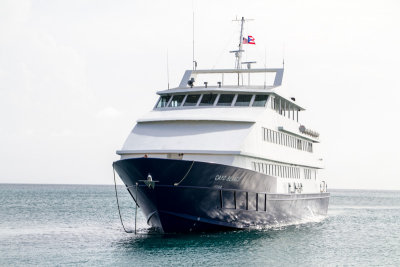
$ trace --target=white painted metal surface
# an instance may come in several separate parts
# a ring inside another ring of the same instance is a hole
[[[299,116],[304,110],[295,100],[285,96],[280,93],[284,69],[280,68],[272,69],[240,69],[237,65],[235,69],[205,70],[187,70],[177,88],[157,92],[160,96],[160,102],[147,114],[138,120],[123,146],[117,153],[123,158],[145,157],[170,158],[219,163],[244,168],[263,173],[276,180],[275,193],[315,193],[326,190],[324,178],[320,173],[323,165],[319,151],[320,140],[315,131],[302,126]],[[250,84],[250,75],[259,74],[275,73],[272,85],[260,84]],[[209,87],[207,82],[199,86],[196,82],[198,75],[211,74],[221,76],[221,81]],[[238,81],[236,85],[226,85],[223,76],[228,74],[234,74]],[[208,106],[201,105],[203,98],[210,94],[214,94],[215,99]],[[194,95],[196,100],[189,106],[184,105],[189,95]],[[241,106],[236,105],[240,97],[250,99]],[[233,100],[222,106],[218,104],[223,97]],[[244,74],[249,75],[247,85],[240,81]],[[260,105],[260,99],[267,98],[265,105]],[[172,104],[174,97],[179,95],[180,99]]]

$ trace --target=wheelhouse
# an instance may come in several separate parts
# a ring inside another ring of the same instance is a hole
[[[283,73],[283,69],[224,69],[220,70],[187,70],[184,75],[178,87],[158,92],[160,96],[154,108],[157,111],[165,111],[173,109],[202,108],[266,108],[274,110],[279,114],[292,120],[299,121],[299,111],[305,110],[296,103],[294,98],[288,98],[276,93],[274,89],[281,86]],[[268,80],[267,75],[273,74]],[[256,79],[262,77],[265,79]],[[204,84],[199,87],[198,84]]]

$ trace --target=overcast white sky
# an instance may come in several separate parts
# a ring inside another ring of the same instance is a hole
[[[208,1],[162,1],[116,1],[82,0],[54,1],[0,0],[0,183],[112,183],[112,162],[119,158],[114,154],[122,145],[137,118],[152,108],[157,98],[155,92],[167,87],[166,56],[168,49],[171,86],[177,85],[185,69],[191,68],[192,54],[192,19],[193,5],[195,12],[196,57],[200,68],[231,67],[234,61],[228,51],[235,48],[237,26],[231,19],[243,16],[255,19],[246,26],[246,33],[255,37],[257,45],[247,54],[247,59],[263,62],[267,50],[267,67],[281,67],[283,54],[285,58],[284,83],[290,88],[297,101],[308,109],[303,117],[310,126],[320,132],[324,145],[326,169],[330,188],[400,189],[400,109],[398,102],[400,95],[400,1],[367,1],[250,1]]]

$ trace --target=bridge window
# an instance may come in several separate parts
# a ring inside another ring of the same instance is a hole
[[[252,106],[255,107],[264,107],[266,104],[268,97],[268,95],[257,95],[256,94],[255,99]]]
[[[235,103],[235,106],[249,106],[250,104],[251,98],[252,100],[252,95],[240,94],[239,94]]]
[[[217,106],[231,106],[234,96],[234,94],[221,94],[219,100],[217,104]]]
[[[167,106],[169,99],[170,101],[171,96],[167,95],[168,96],[161,96],[158,103],[157,104],[157,108],[162,108]]]
[[[211,94],[203,94],[201,101],[199,105],[202,106],[212,106],[214,104],[217,94],[213,94],[209,93]]]
[[[188,95],[185,101],[184,106],[196,106],[198,101],[200,97],[200,94],[195,94],[197,95]]]
[[[185,95],[174,95],[169,105],[169,107],[179,107],[182,103],[184,99]]]

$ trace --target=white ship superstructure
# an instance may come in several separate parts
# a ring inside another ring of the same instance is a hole
[[[243,168],[263,173],[272,176],[277,187],[271,189],[271,193],[317,193],[325,190],[325,182],[318,171],[323,168],[321,157],[318,152],[319,136],[315,131],[310,130],[301,123],[301,113],[305,110],[292,99],[279,94],[284,69],[229,69],[227,70],[190,70],[185,72],[179,87],[158,92],[160,98],[152,111],[140,119],[119,153],[122,159],[147,156],[148,157],[178,159],[211,162]],[[226,85],[222,82],[227,75],[251,77],[252,74],[262,74],[265,73],[276,74],[271,86],[257,85]],[[220,77],[220,83],[196,85],[197,76],[207,74]],[[193,86],[189,86],[187,82],[193,80]]]

